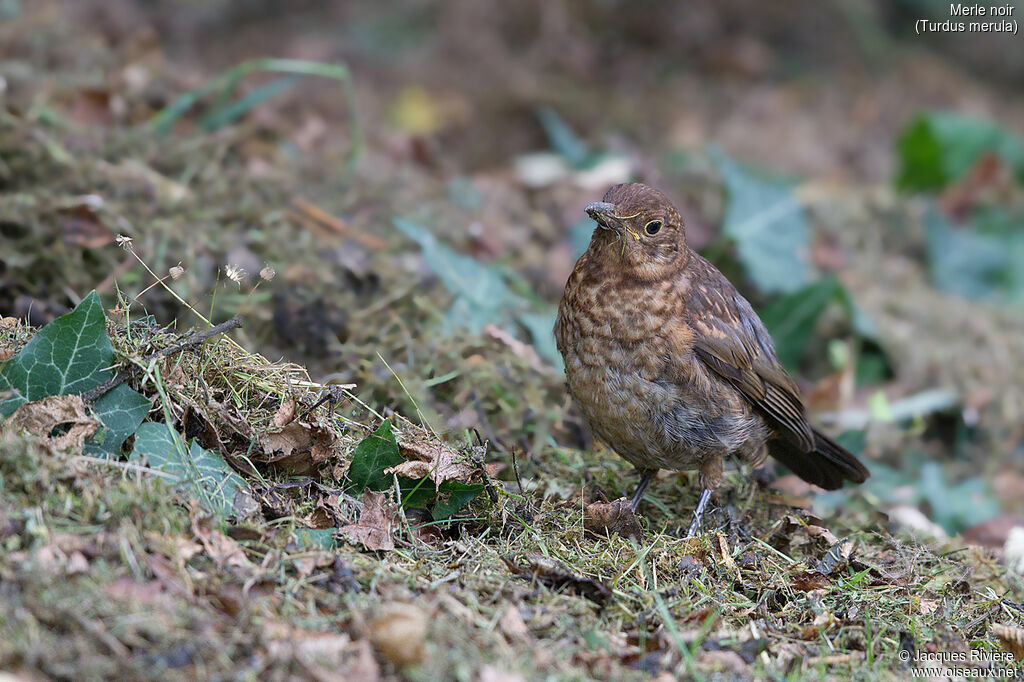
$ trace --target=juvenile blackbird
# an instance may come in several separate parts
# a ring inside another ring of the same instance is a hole
[[[810,425],[796,385],[777,358],[771,338],[751,306],[713,265],[686,245],[684,224],[674,207],[660,191],[636,182],[611,186],[602,201],[588,205],[585,211],[598,223],[587,250],[579,259],[567,282],[553,330],[565,363],[568,388],[593,433],[641,472],[641,480],[632,501],[634,510],[658,469],[698,470],[702,492],[689,533],[694,536],[711,493],[722,481],[723,458],[731,453],[757,466],[770,454],[801,478],[828,490],[840,488],[845,480],[862,483],[869,472],[852,454]]]

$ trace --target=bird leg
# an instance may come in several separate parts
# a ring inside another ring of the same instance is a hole
[[[641,479],[631,500],[631,509],[635,512],[647,488],[658,471],[655,469],[637,469],[641,474]]]
[[[710,499],[713,490],[718,488],[721,482],[723,474],[723,455],[715,454],[705,459],[701,464],[698,479],[702,492],[695,510],[693,520],[688,530],[687,537],[695,537],[700,528],[702,515]]]
[[[711,497],[712,492],[709,488],[704,488],[699,499],[697,506],[694,512],[694,517],[687,533],[687,538],[697,537],[696,536],[700,528],[702,515]]]

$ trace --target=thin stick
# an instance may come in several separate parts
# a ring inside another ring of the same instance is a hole
[[[157,351],[142,359],[146,364],[166,356],[181,352],[187,348],[198,345],[215,336],[235,328],[240,328],[242,324],[240,317],[237,315],[224,322],[204,330],[193,332],[184,336],[177,342],[166,348]],[[110,390],[123,383],[135,373],[136,368],[132,367],[120,372],[116,375],[95,388],[81,394],[83,401],[88,402],[94,401]]]

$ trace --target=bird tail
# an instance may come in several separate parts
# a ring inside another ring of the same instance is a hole
[[[856,483],[863,483],[869,475],[868,471],[856,457],[833,440],[816,429],[812,429],[814,436],[814,448],[808,452],[783,439],[774,440],[769,445],[769,454],[779,461],[802,479],[827,490],[835,490],[840,488],[846,480]]]

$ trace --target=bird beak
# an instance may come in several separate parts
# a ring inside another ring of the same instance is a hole
[[[589,204],[586,208],[586,213],[602,227],[613,229],[621,233],[623,226],[620,220],[617,218],[618,208],[615,204],[607,202],[597,202]]]

